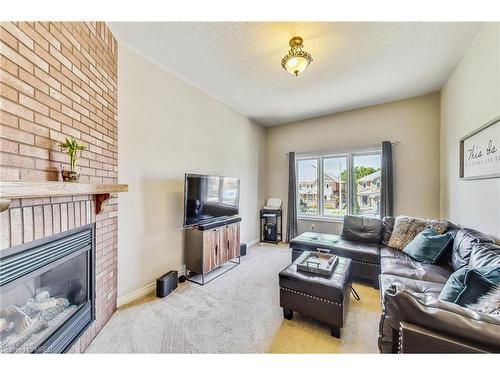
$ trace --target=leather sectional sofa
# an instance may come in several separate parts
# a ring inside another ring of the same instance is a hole
[[[448,302],[439,300],[438,297],[450,275],[456,270],[464,266],[477,267],[489,265],[500,265],[500,246],[495,244],[491,237],[475,230],[458,227],[450,223],[447,231],[453,235],[453,240],[449,247],[436,264],[423,263],[415,260],[404,253],[387,245],[393,229],[395,218],[387,216],[384,220],[372,219],[366,220],[347,216],[344,222],[344,227],[341,239],[328,248],[332,253],[351,258],[353,262],[353,278],[368,280],[380,287],[382,313],[380,322],[378,346],[381,353],[427,353],[500,352],[500,317],[482,313]],[[291,240],[292,258],[304,250],[313,250],[294,245]]]

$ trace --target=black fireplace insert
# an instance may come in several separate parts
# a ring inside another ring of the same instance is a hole
[[[92,224],[39,240],[0,251],[0,353],[65,353],[95,319],[95,288],[94,227]]]

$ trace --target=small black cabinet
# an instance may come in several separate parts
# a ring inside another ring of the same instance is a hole
[[[260,212],[260,241],[263,242],[278,244],[282,239],[282,209],[262,209]]]

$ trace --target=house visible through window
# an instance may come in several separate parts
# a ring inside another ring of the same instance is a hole
[[[377,150],[361,151],[338,154],[332,154],[302,157],[298,157],[296,162],[297,174],[297,200],[299,217],[315,217],[329,219],[340,217],[346,214],[374,216],[378,216],[380,211],[381,161],[381,152]]]
[[[352,179],[353,181],[353,199],[352,214],[369,215],[379,215],[380,211],[380,190],[381,168],[381,153],[375,154],[353,155]]]
[[[324,216],[332,216],[343,215],[347,213],[347,192],[346,181],[342,179],[342,171],[346,171],[347,159],[344,155],[339,157],[326,157],[322,159],[322,170],[320,174],[322,178],[325,198],[322,203],[323,213]]]
[[[297,189],[299,196],[298,202],[299,206],[298,210],[299,214],[314,215],[318,215],[318,161],[317,157],[312,159],[302,159],[297,161],[298,189]]]

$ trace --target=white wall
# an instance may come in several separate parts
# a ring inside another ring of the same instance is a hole
[[[500,243],[500,179],[465,181],[459,180],[459,139],[500,114],[500,23],[490,23],[483,25],[460,62],[442,90],[441,103],[441,215],[458,224],[471,227],[493,235]]]
[[[435,218],[439,216],[439,152],[440,100],[439,93],[379,105],[274,127],[267,128],[266,157],[266,196],[281,197],[286,207],[288,174],[286,153],[292,151],[299,152],[320,151],[349,148],[380,143],[385,140],[393,140],[401,142],[394,147],[395,213],[424,217],[431,217]],[[314,222],[317,231],[335,233],[339,232],[341,225],[329,222]],[[311,221],[299,221],[299,231],[311,230]]]
[[[119,211],[118,295],[119,299],[152,283],[158,276],[171,269],[183,269],[184,262],[182,222],[183,218],[183,181],[185,172],[232,176],[241,178],[241,191],[240,212],[243,220],[241,226],[242,241],[252,241],[258,237],[258,210],[263,203],[264,177],[265,132],[263,128],[231,110],[203,92],[176,77],[151,61],[120,44],[118,65],[119,83],[118,91],[119,145],[119,172],[120,182],[129,184],[129,192],[119,196]]]

